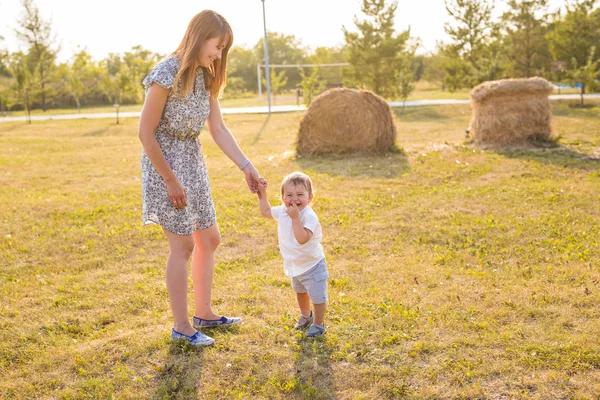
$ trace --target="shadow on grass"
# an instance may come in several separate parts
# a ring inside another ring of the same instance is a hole
[[[171,341],[168,354],[164,364],[160,371],[156,377],[157,383],[157,391],[153,398],[158,399],[199,399],[202,381],[203,356],[206,346],[193,346],[183,340],[176,341]],[[241,327],[237,326],[221,327],[210,328],[210,332],[204,332],[217,341],[222,340],[223,336],[228,335],[238,335]]]
[[[0,125],[0,136],[5,133],[11,132],[12,131],[18,128],[19,128],[23,127],[21,125],[13,124],[2,124],[4,125]]]
[[[106,132],[107,132],[109,128],[102,128],[100,129],[95,130],[88,132],[87,132],[82,136],[100,136]]]
[[[322,337],[314,339],[305,337],[303,334],[297,341],[298,347],[298,355],[296,358],[295,371],[295,375],[298,381],[296,386],[294,398],[301,399],[337,399],[333,372],[331,364],[331,357],[333,353],[333,349],[327,344],[326,338]]]
[[[593,99],[595,100],[586,100],[585,106],[581,107],[578,102],[574,102],[571,100],[565,100],[557,101],[552,103],[552,115],[555,117],[567,117],[585,119],[598,119],[598,112],[600,108],[600,100]]]
[[[342,176],[362,178],[392,178],[406,173],[410,171],[410,166],[406,155],[403,150],[398,150],[397,152],[380,154],[381,155],[365,154],[329,155],[317,156],[297,156],[296,160],[303,170],[314,170],[320,173],[336,176]]]
[[[581,153],[563,146],[559,146],[554,148],[531,149],[515,150],[495,150],[496,153],[508,158],[519,159],[527,161],[531,161],[549,165],[560,166],[564,168],[569,168],[590,171],[597,170],[600,166],[600,159],[591,156],[587,154]]]
[[[258,131],[257,132],[254,138],[251,143],[253,145],[257,143],[260,139],[262,135],[262,134],[266,128],[271,117],[271,115],[267,115],[262,125]]]
[[[157,382],[157,390],[155,394],[152,398],[157,399],[198,399],[202,375],[203,361],[203,354],[206,348],[205,346],[201,346],[195,347],[182,340],[171,342],[166,360],[155,378]]]

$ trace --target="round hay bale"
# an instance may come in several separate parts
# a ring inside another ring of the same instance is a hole
[[[548,95],[552,93],[553,85],[543,78],[535,77],[523,79],[513,79],[485,82],[475,87],[470,93],[473,115],[472,115],[470,135],[477,143],[505,147],[510,147],[551,140],[551,109]]]
[[[334,154],[356,152],[381,152],[390,151],[395,143],[397,133],[391,108],[384,99],[370,91],[339,88],[326,91],[314,99],[301,121],[298,135],[297,148],[298,153],[303,155],[318,154]]]

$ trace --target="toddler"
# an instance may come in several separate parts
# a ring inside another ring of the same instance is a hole
[[[292,281],[292,286],[296,295],[301,314],[296,329],[302,329],[309,328],[305,336],[311,337],[322,336],[326,331],[324,321],[327,299],[327,280],[329,276],[322,245],[322,230],[317,216],[310,206],[313,196],[312,183],[310,177],[300,172],[293,172],[284,178],[281,185],[282,205],[271,207],[267,197],[267,182],[264,178],[259,181],[258,194],[260,211],[263,216],[276,220],[278,224],[278,232],[279,248],[284,260],[284,272]],[[314,307],[314,315],[310,308],[311,300]]]

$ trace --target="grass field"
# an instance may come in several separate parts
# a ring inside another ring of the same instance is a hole
[[[164,279],[167,244],[159,226],[141,227],[140,147],[134,118],[117,125],[107,119],[0,124],[0,399],[143,399],[147,398],[266,399],[509,399],[596,399],[600,393],[600,160],[600,107],[579,109],[555,102],[553,125],[561,146],[550,150],[484,151],[462,143],[470,115],[469,105],[411,108],[397,118],[401,153],[379,156],[295,158],[292,146],[301,114],[226,116],[226,122],[272,188],[286,173],[299,169],[311,174],[316,190],[313,207],[321,219],[330,273],[329,333],[321,340],[308,340],[292,329],[297,313],[293,291],[284,275],[276,244],[276,225],[260,216],[255,198],[245,189],[241,174],[220,152],[206,132],[202,135],[222,237],[214,286],[214,311],[244,317],[244,324],[234,329],[213,331],[217,343],[211,348],[196,349],[169,342],[171,319]],[[272,190],[272,203],[277,204],[276,189]]]

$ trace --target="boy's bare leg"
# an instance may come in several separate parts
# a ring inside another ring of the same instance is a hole
[[[310,316],[310,298],[308,294],[309,293],[296,293],[298,304],[300,308],[302,314],[307,315],[305,316]]]
[[[314,324],[320,325],[323,326],[324,319],[327,303],[323,303],[321,304],[313,304],[314,308],[314,316],[315,316],[314,320]]]

